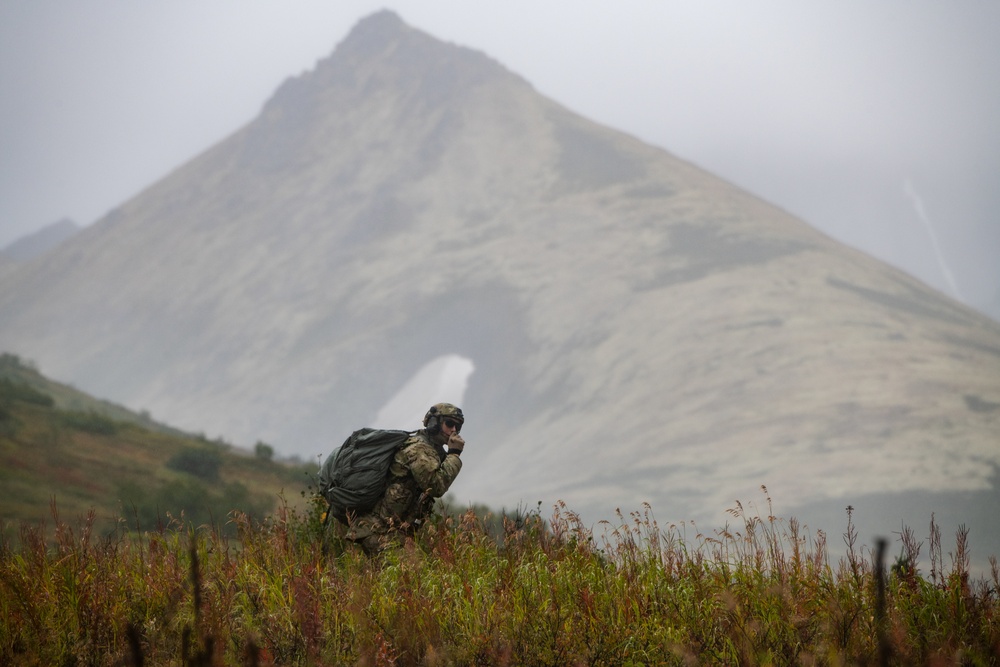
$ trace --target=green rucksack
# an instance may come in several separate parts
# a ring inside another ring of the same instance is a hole
[[[400,430],[363,428],[353,432],[340,447],[331,452],[322,466],[318,481],[320,493],[330,505],[329,513],[346,524],[348,512],[354,515],[360,515],[372,510],[387,486],[389,468],[396,452],[413,433]]]

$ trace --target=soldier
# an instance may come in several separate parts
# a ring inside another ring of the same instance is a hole
[[[444,495],[454,481],[462,467],[460,456],[465,443],[459,434],[464,423],[464,416],[461,409],[449,403],[438,403],[429,409],[423,420],[424,428],[411,435],[395,454],[388,473],[388,486],[370,513],[350,519],[346,538],[360,545],[369,555],[378,554],[387,548],[401,545],[407,535],[412,535],[431,511],[435,499]]]

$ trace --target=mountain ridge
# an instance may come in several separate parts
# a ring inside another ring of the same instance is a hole
[[[22,262],[29,261],[49,251],[78,233],[82,228],[69,218],[64,218],[41,228],[37,231],[19,238],[0,249],[0,258],[14,262]]]

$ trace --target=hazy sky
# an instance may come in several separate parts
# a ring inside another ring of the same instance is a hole
[[[548,2],[443,0],[369,2],[361,0],[187,0],[137,1],[0,0],[0,247],[63,216],[87,225],[252,119],[281,82],[310,68],[331,52],[358,20],[382,8],[394,9],[404,21],[439,38],[483,51],[532,83],[537,90],[585,116],[666,149],[781,206],[834,237],[904,269],[946,293],[977,305],[1000,298],[1000,5],[996,0],[677,1],[661,0]]]

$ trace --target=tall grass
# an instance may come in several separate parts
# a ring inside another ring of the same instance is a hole
[[[367,558],[322,524],[319,504],[299,513],[284,506],[262,523],[235,512],[230,518],[238,538],[212,527],[193,529],[180,519],[144,533],[123,522],[109,535],[95,536],[93,513],[72,527],[53,508],[51,526],[22,525],[17,540],[0,544],[0,664],[74,665],[160,664],[403,665],[689,665],[1000,664],[1000,572],[994,559],[991,579],[970,582],[966,539],[960,531],[950,569],[943,566],[939,536],[929,540],[932,571],[926,576],[915,567],[922,544],[907,530],[899,536],[902,556],[885,570],[875,552],[858,544],[848,512],[847,555],[832,565],[823,532],[808,536],[795,521],[773,517],[768,499],[767,513],[749,512],[740,503],[731,510],[732,524],[703,535],[693,524],[660,526],[649,506],[591,529],[561,503],[545,521],[537,511],[498,520],[471,512],[440,518],[425,527],[414,542],[375,561]]]

